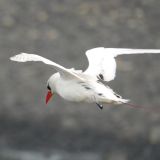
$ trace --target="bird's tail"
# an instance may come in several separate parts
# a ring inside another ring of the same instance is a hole
[[[152,110],[153,112],[153,107],[152,109],[150,108],[149,108],[142,106],[130,103],[128,102],[131,100],[127,99],[123,99],[121,97],[117,103],[117,100],[115,104],[124,104],[130,107],[137,109],[142,109],[147,111],[151,111]]]
[[[122,103],[130,107],[140,109],[146,109],[146,107],[138,105],[136,105],[131,103],[125,102],[127,103]]]
[[[114,100],[110,103],[117,104],[115,105],[121,104],[126,105],[126,106],[131,108],[143,110],[147,112],[149,112],[160,113],[160,108],[158,107],[148,107],[135,104],[133,104],[129,102],[131,100],[127,99],[119,98],[118,100]],[[108,101],[104,101],[107,102],[108,104]]]
[[[131,103],[125,102],[127,103],[122,103],[128,106],[136,109],[140,109],[148,112],[152,112],[157,113],[155,112],[159,113],[160,111],[160,109],[156,107],[153,108],[152,106],[152,108],[146,107],[140,105],[136,105]]]
[[[113,100],[114,104],[126,104],[131,100],[128,99],[118,98],[118,101],[117,98],[114,102]]]
[[[130,107],[138,109],[146,109],[146,107],[138,105],[136,105],[128,102],[131,100],[127,99],[119,98],[119,100],[114,103],[117,104],[124,104]]]

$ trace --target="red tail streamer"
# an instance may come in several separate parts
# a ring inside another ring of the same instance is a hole
[[[160,112],[160,109],[156,108],[149,108],[142,106],[129,103],[124,103],[124,104],[129,106],[130,107],[137,109],[142,109],[149,112]]]

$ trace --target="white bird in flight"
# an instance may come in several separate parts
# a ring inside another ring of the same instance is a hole
[[[52,66],[57,72],[51,76],[48,80],[47,85],[48,92],[46,96],[46,105],[55,92],[65,99],[70,101],[81,102],[85,102],[96,103],[101,110],[103,107],[102,103],[121,104],[125,104],[132,105],[128,103],[129,99],[124,99],[113,91],[111,88],[103,84],[101,81],[106,81],[108,82],[114,79],[116,74],[116,64],[115,57],[119,55],[128,54],[133,54],[156,53],[160,53],[160,49],[138,49],[116,48],[106,48],[101,47],[95,48],[86,51],[86,55],[88,59],[89,64],[87,69],[83,72],[80,70],[75,70],[74,68],[68,69],[52,61],[38,55],[32,54],[22,53],[14,56],[10,58],[10,60],[19,62],[36,61],[40,61],[44,63]]]

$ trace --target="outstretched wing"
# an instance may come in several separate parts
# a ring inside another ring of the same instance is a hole
[[[116,74],[116,64],[115,57],[119,55],[126,54],[136,54],[153,53],[160,53],[160,49],[136,49],[118,48],[105,48],[101,47],[99,48],[95,48],[87,51],[86,54],[87,57],[89,62],[89,66],[88,67],[84,73],[85,73],[92,76],[97,77],[105,81],[110,81],[114,79]]]
[[[64,67],[52,61],[38,55],[32,54],[22,53],[17,55],[16,55],[10,58],[10,60],[20,62],[35,61],[39,61],[52,66],[59,72],[62,78],[67,79],[72,79],[83,80],[82,78],[77,75],[77,74],[72,71],[74,70],[67,69]]]

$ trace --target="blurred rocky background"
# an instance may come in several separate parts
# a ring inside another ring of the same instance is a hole
[[[156,0],[49,0],[0,0],[0,100],[0,160],[160,160],[160,55],[139,55],[121,56],[117,57],[118,66],[116,79],[107,84],[111,87],[125,98],[132,99],[131,103],[140,105],[151,109],[149,110],[134,109],[123,105],[119,106],[109,105],[106,104],[102,111],[94,104],[71,103],[64,100],[57,95],[54,96],[52,102],[45,106],[46,82],[50,75],[56,72],[52,68],[41,63],[26,63],[20,64],[9,61],[9,57],[22,52],[34,53],[48,58],[68,68],[85,69],[88,63],[84,53],[88,49],[101,46],[105,47],[148,48],[160,48],[160,1]]]

